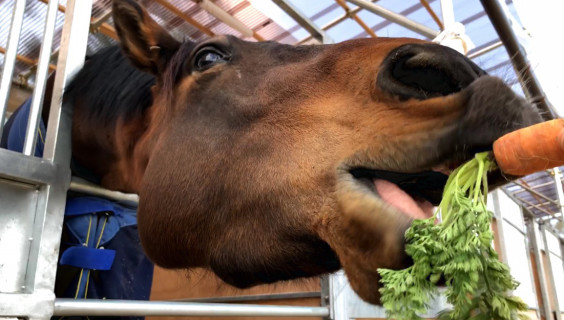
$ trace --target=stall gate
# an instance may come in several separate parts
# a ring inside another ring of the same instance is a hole
[[[54,294],[55,278],[66,196],[68,189],[112,199],[131,201],[136,201],[138,197],[109,191],[71,180],[70,165],[70,125],[72,111],[60,103],[67,80],[82,67],[86,49],[93,0],[68,0],[64,23],[44,152],[44,156],[40,158],[33,156],[49,65],[58,1],[50,0],[48,6],[43,43],[41,49],[23,153],[0,149],[0,319],[17,318],[40,319],[46,320],[53,316],[244,316],[322,317],[326,319],[341,320],[353,318],[385,318],[384,310],[361,301],[348,285],[345,275],[341,272],[322,278],[319,307],[276,306],[166,301],[85,300],[57,299]],[[0,136],[4,121],[26,1],[15,0],[0,86]],[[443,297],[439,297],[426,317],[432,317],[447,305]],[[551,310],[547,308],[540,313],[548,314]]]

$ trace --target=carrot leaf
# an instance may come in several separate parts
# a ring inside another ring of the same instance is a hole
[[[521,299],[510,294],[519,285],[511,276],[507,266],[499,261],[498,256],[493,247],[493,235],[491,228],[492,213],[487,210],[486,203],[488,189],[486,176],[488,171],[494,170],[495,165],[488,152],[478,154],[472,159],[455,170],[450,176],[445,187],[442,200],[436,213],[430,219],[416,220],[406,232],[406,253],[413,258],[413,265],[402,270],[378,269],[382,286],[380,290],[382,303],[386,310],[388,317],[398,320],[421,319],[420,315],[428,309],[430,300],[438,294],[437,284],[441,278],[447,286],[443,293],[452,307],[439,313],[440,320],[482,319],[511,320],[523,319],[527,306]]]

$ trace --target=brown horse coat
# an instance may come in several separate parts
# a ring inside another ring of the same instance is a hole
[[[81,98],[89,89],[73,89],[67,95],[75,100],[73,146],[75,159],[97,174],[106,188],[140,193],[139,228],[144,248],[153,262],[168,268],[208,267],[226,282],[239,287],[322,274],[344,268],[355,291],[367,301],[379,302],[377,267],[400,268],[410,263],[403,251],[403,233],[413,218],[428,215],[431,205],[438,202],[449,168],[487,148],[501,134],[541,120],[534,108],[516,96],[501,80],[489,77],[471,61],[449,49],[414,39],[361,39],[325,46],[291,46],[268,42],[246,42],[233,37],[216,37],[200,43],[178,42],[152,20],[146,11],[133,0],[115,0],[112,12],[124,53],[136,67],[155,76],[146,78],[136,70],[131,77],[143,78],[142,88],[125,90],[115,98],[147,106],[128,113],[115,112],[110,120],[92,116],[92,110],[105,107]],[[111,68],[97,71],[107,78],[120,77]],[[117,90],[102,86],[91,90]],[[125,65],[117,60],[116,71]],[[129,98],[149,95],[143,100]]]

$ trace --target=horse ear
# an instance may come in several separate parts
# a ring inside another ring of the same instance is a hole
[[[163,72],[166,65],[172,56],[180,47],[180,43],[176,40],[166,31],[154,21],[146,10],[134,0],[113,0],[113,17],[115,27],[120,39],[122,49],[132,62],[139,68],[157,75]]]

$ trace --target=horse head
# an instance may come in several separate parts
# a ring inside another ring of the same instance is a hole
[[[203,42],[177,41],[155,22],[144,9],[132,0],[114,0],[114,20],[124,53],[136,67],[153,75],[147,108],[134,117],[121,117],[112,128],[111,148],[113,152],[104,169],[96,169],[106,187],[139,192],[140,200],[138,222],[143,245],[148,255],[155,263],[168,268],[208,267],[227,283],[240,287],[323,274],[343,267],[354,290],[364,299],[373,303],[379,302],[379,268],[401,268],[411,263],[404,252],[404,233],[413,219],[428,217],[438,203],[450,169],[473,156],[476,151],[489,149],[495,139],[505,133],[540,121],[538,112],[498,79],[489,76],[471,61],[451,49],[419,40],[382,38],[353,40],[331,45],[293,46],[269,42],[247,42],[231,36],[214,37]],[[501,181],[501,174],[493,172],[492,180]]]

